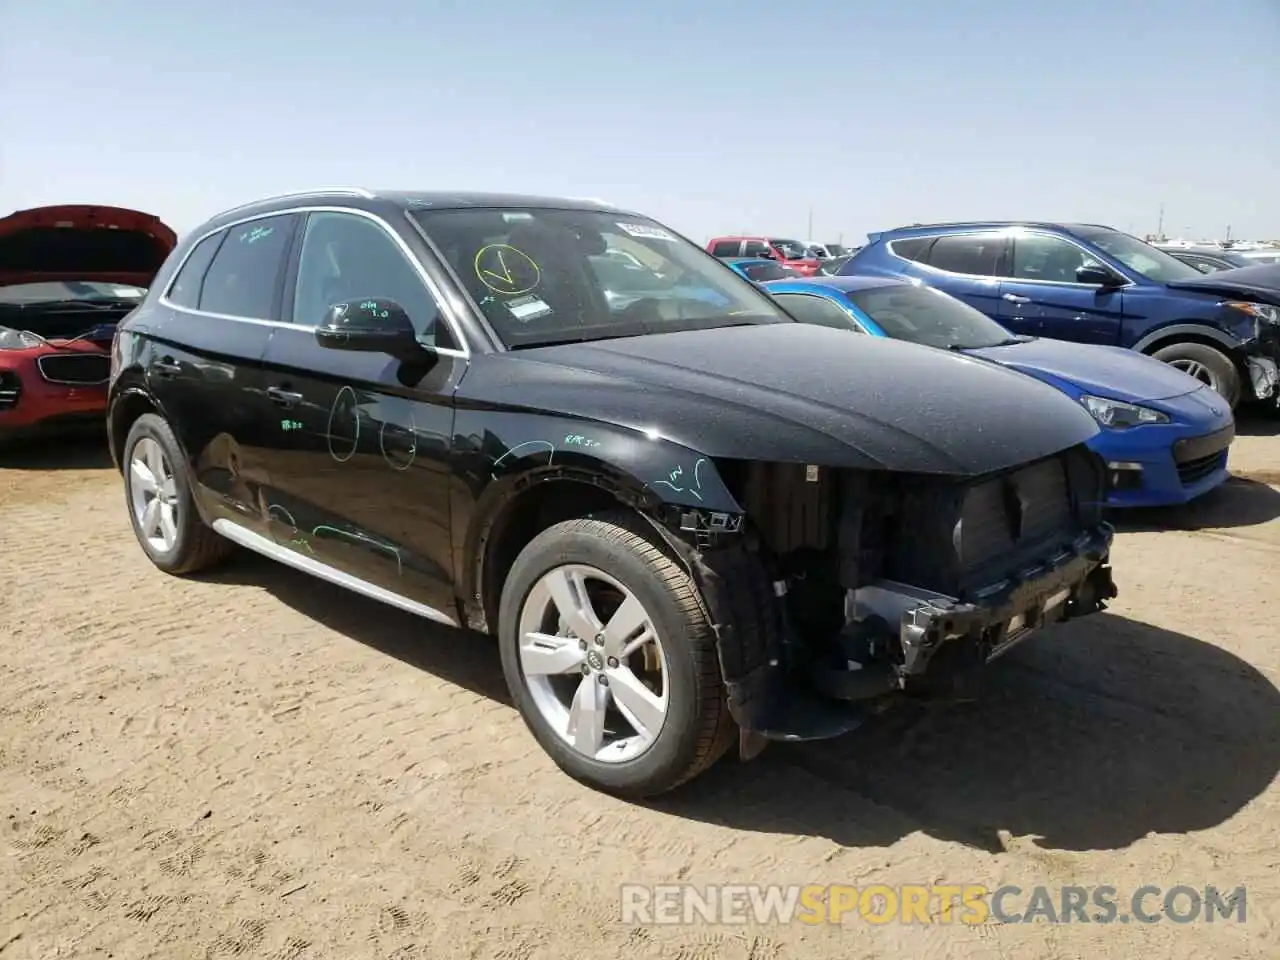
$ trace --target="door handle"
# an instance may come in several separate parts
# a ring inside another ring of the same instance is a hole
[[[1002,295],[1002,299],[1014,304],[1022,305],[1031,302],[1030,298],[1010,293],[1006,293]]]
[[[175,377],[181,373],[181,366],[170,357],[167,357],[160,360],[153,360],[149,366],[149,371],[157,376],[167,378]]]
[[[272,386],[267,388],[266,392],[269,398],[275,403],[281,406],[290,407],[303,400],[303,394],[296,392],[290,391],[280,386]]]

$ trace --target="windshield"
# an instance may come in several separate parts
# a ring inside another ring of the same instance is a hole
[[[946,348],[979,348],[1011,342],[1015,339],[1008,331],[974,308],[936,289],[912,284],[895,284],[852,291],[847,294],[851,302],[865,313],[891,337],[930,346]]]
[[[780,252],[786,260],[803,259],[809,257],[809,252],[805,245],[793,240],[779,239],[770,239],[769,243]]]
[[[1077,235],[1093,244],[1135,272],[1151,280],[1162,283],[1172,281],[1194,279],[1202,276],[1201,271],[1166,252],[1127,234],[1111,230],[1075,229]]]
[[[503,343],[511,349],[736,325],[793,322],[766,294],[704,251],[648,219],[605,211],[531,208],[416,210],[412,214],[439,250]]]
[[[0,304],[35,305],[45,302],[72,300],[101,300],[105,302],[124,300],[140,300],[146,293],[145,289],[123,284],[112,284],[93,281],[56,281],[0,286]]]

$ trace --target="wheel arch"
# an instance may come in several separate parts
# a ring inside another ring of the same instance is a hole
[[[504,477],[488,489],[476,506],[475,517],[468,530],[463,551],[461,596],[465,620],[470,628],[489,633],[495,630],[505,574],[520,551],[542,531],[559,522],[596,513],[622,509],[642,518],[666,540],[672,536],[659,518],[663,500],[635,476],[607,461],[577,456],[572,461],[550,466],[535,467]]]
[[[110,454],[117,469],[122,471],[124,467],[123,459],[125,441],[134,422],[144,414],[151,413],[163,414],[155,400],[140,382],[131,382],[117,388],[110,404],[107,420],[107,430]]]
[[[1176,323],[1151,331],[1133,345],[1133,349],[1149,356],[1158,350],[1176,343],[1197,343],[1214,348],[1234,358],[1234,353],[1240,346],[1239,342],[1227,334],[1211,326],[1201,323]]]

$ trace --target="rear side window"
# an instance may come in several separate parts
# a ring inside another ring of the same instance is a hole
[[[768,244],[758,240],[750,240],[745,243],[743,254],[744,257],[759,257],[772,252]]]
[[[892,241],[890,245],[892,252],[897,256],[911,261],[923,262],[924,255],[935,238],[929,237],[917,237],[915,238],[906,238]]]
[[[168,300],[178,306],[194,309],[198,308],[203,281],[211,263],[226,235],[226,231],[219,231],[201,240],[192,250],[180,269],[167,295]]]
[[[825,326],[850,331],[862,332],[847,313],[829,298],[806,294],[789,294],[781,293],[775,295],[775,300],[794,317],[802,323]]]
[[[199,300],[199,310],[252,319],[277,319],[277,300],[284,266],[297,216],[287,214],[254,220],[231,228],[208,269]]]
[[[927,264],[936,269],[959,274],[998,277],[1007,239],[995,234],[945,236],[937,239],[929,251]]]
[[[723,240],[714,243],[711,251],[714,256],[719,257],[730,257],[737,256],[740,245],[740,241],[734,240]]]

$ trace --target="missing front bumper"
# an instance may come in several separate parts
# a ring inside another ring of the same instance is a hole
[[[851,730],[896,694],[946,695],[961,689],[973,674],[1045,626],[1101,611],[1117,593],[1107,558],[1113,531],[1105,524],[1051,557],[977,592],[968,602],[884,580],[858,589],[851,600],[857,611],[850,646],[870,654],[819,658],[807,663],[801,672],[778,657],[740,682],[730,684],[730,709],[742,730],[766,739],[787,740],[823,739]]]

